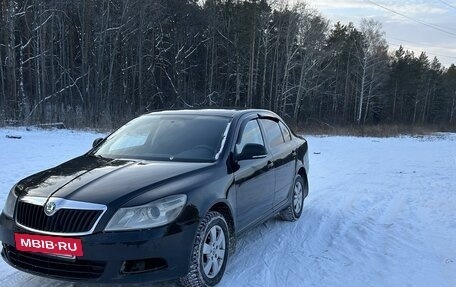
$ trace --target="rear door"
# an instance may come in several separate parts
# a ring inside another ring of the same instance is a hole
[[[269,214],[272,210],[274,197],[275,176],[272,167],[272,156],[268,153],[267,155],[253,159],[238,161],[239,168],[234,174],[236,189],[237,201],[236,213],[237,227],[241,230]],[[235,147],[234,153],[240,154],[244,146],[249,143],[261,144],[265,146],[263,135],[258,122],[256,118],[251,118],[244,121],[240,128]]]
[[[272,161],[274,170],[275,182],[274,191],[275,189],[273,206],[275,207],[284,203],[287,199],[295,174],[295,166],[296,154],[291,145],[291,137],[289,131],[281,121],[275,118],[271,118],[260,118],[259,120],[264,131],[266,141],[272,154]]]

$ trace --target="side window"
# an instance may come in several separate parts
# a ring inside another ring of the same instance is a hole
[[[286,142],[291,140],[291,135],[289,129],[281,122],[279,122],[279,125],[281,129],[283,136]]]
[[[271,148],[277,147],[278,146],[283,143],[284,143],[284,141],[281,130],[278,123],[272,120],[266,119],[260,119],[261,123],[263,126],[266,135],[265,135],[268,142]]]
[[[243,130],[238,139],[236,146],[236,153],[240,154],[242,151],[245,145],[251,143],[264,145],[264,143],[260,128],[259,127],[257,120],[250,120],[245,126]]]

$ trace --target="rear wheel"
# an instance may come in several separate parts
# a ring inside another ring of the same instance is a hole
[[[228,225],[223,215],[218,212],[210,211],[204,218],[199,225],[193,249],[190,265],[189,272],[185,277],[181,278],[181,283],[187,287],[200,287],[213,286],[220,282],[225,270],[230,246],[230,237]]]
[[[301,216],[303,208],[304,199],[307,194],[307,186],[301,176],[297,175],[294,182],[293,189],[291,193],[291,199],[288,207],[281,211],[280,215],[283,220],[290,221],[295,221]]]

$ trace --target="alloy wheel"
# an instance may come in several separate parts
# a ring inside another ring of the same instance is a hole
[[[302,206],[303,196],[303,190],[301,182],[297,181],[296,181],[294,189],[293,200],[293,206],[295,214],[299,214],[301,210]]]
[[[225,235],[223,230],[219,225],[214,225],[207,233],[204,240],[202,252],[202,265],[205,275],[209,278],[214,278],[221,270],[226,252],[226,248]]]

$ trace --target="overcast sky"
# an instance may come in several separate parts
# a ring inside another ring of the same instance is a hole
[[[456,0],[409,0],[401,1],[379,0],[307,0],[306,3],[316,9],[333,23],[339,21],[343,23],[353,22],[357,26],[362,18],[373,18],[381,22],[391,49],[396,49],[401,43],[407,49],[412,50],[419,54],[421,51],[425,51],[431,60],[436,55],[443,65],[447,67],[452,63],[456,63]],[[426,24],[437,26],[437,29],[429,28]],[[411,20],[394,13],[394,12],[408,16]],[[416,23],[416,21],[424,22],[425,24]]]

